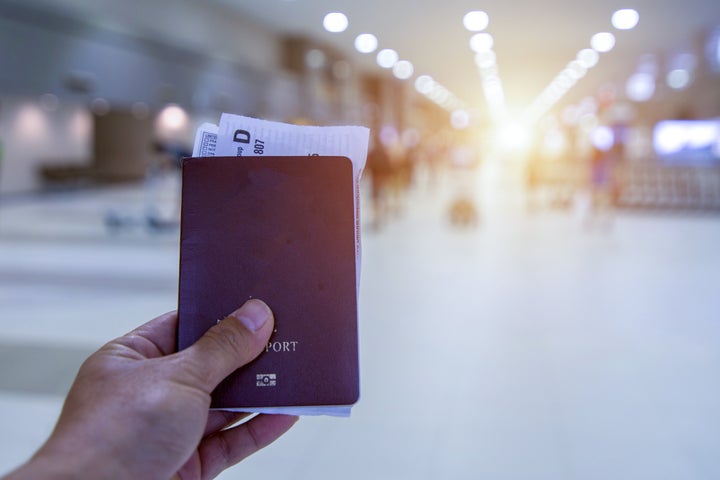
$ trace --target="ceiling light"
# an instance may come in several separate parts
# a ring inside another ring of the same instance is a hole
[[[472,50],[478,53],[482,52],[486,52],[492,49],[494,42],[493,37],[488,33],[477,33],[471,37],[470,42],[470,46]]]
[[[470,11],[464,15],[463,20],[463,24],[467,30],[474,32],[481,31],[488,27],[489,21],[489,17],[487,13],[483,11]]]
[[[598,53],[592,49],[584,49],[579,52],[577,56],[577,60],[581,66],[588,69],[594,67],[598,63],[599,57]]]
[[[379,66],[383,68],[392,68],[394,64],[398,61],[399,57],[397,52],[392,49],[384,49],[379,51],[377,55],[376,60]]]
[[[572,76],[573,74],[577,80],[585,76],[587,72],[587,67],[585,67],[577,60],[572,60],[568,65],[567,70],[573,71]]]
[[[639,14],[636,10],[632,9],[622,9],[616,11],[612,16],[612,23],[615,28],[621,30],[628,30],[634,28],[638,24],[639,20]]]
[[[488,69],[496,65],[496,54],[491,50],[487,51],[479,52],[475,55],[475,62],[477,66],[481,69]]]
[[[602,32],[594,34],[591,40],[591,47],[596,51],[600,53],[604,53],[608,52],[614,48],[615,44],[615,38],[613,34],[608,32]]]
[[[357,36],[355,40],[355,47],[358,52],[363,53],[370,53],[376,50],[378,45],[378,41],[375,35],[368,33],[364,33]]]
[[[434,81],[431,76],[425,75],[419,75],[415,81],[415,89],[420,93],[425,95],[429,94],[432,90],[434,86]]]
[[[412,63],[406,60],[400,60],[395,63],[392,68],[394,76],[399,79],[404,80],[409,78],[414,74],[414,69]]]
[[[346,30],[348,26],[348,19],[346,15],[342,13],[338,12],[331,12],[326,15],[323,20],[323,25],[325,29],[329,32],[336,33],[342,32]]]

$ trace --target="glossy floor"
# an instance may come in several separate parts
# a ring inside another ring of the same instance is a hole
[[[312,479],[631,479],[720,479],[720,294],[720,216],[618,213],[607,226],[583,226],[573,211],[526,211],[516,189],[492,188],[490,172],[475,195],[482,209],[477,227],[453,228],[447,220],[447,208],[458,189],[452,178],[412,190],[399,213],[379,229],[370,229],[369,216],[363,217],[363,264],[360,308],[362,398],[350,419],[304,418],[277,443],[224,474],[221,478]],[[137,187],[52,195],[0,206],[0,474],[27,458],[52,428],[64,394],[81,360],[103,342],[176,305],[177,237],[174,231],[149,233],[142,222],[147,190]],[[113,211],[126,225],[113,233],[103,222]]]

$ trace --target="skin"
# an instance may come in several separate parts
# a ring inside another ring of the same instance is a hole
[[[282,415],[258,415],[236,426],[232,425],[245,418],[246,414],[210,410],[210,393],[224,378],[259,355],[272,333],[274,321],[271,309],[260,300],[253,299],[217,324],[192,346],[180,352],[174,352],[177,327],[177,313],[168,313],[107,344],[85,361],[69,393],[57,424],[51,436],[29,462],[7,476],[4,480],[93,478],[132,479],[209,479],[277,439],[297,421],[297,417]]]

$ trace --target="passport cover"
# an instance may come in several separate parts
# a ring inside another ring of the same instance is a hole
[[[303,156],[297,157],[216,157],[183,159],[181,212],[178,349],[184,349],[195,341],[209,328],[251,298],[260,298],[269,305],[275,316],[275,330],[265,351],[254,361],[236,371],[213,392],[212,408],[352,405],[358,400],[359,390],[353,171],[351,161],[345,157]]]

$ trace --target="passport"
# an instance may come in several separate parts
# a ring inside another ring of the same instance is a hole
[[[247,156],[237,157],[187,158],[183,160],[178,317],[178,348],[183,349],[195,342],[208,329],[251,298],[259,298],[269,305],[275,315],[275,330],[264,351],[256,360],[232,373],[212,394],[212,408],[271,413],[347,415],[359,396],[356,259],[353,165],[348,158],[325,156]]]

